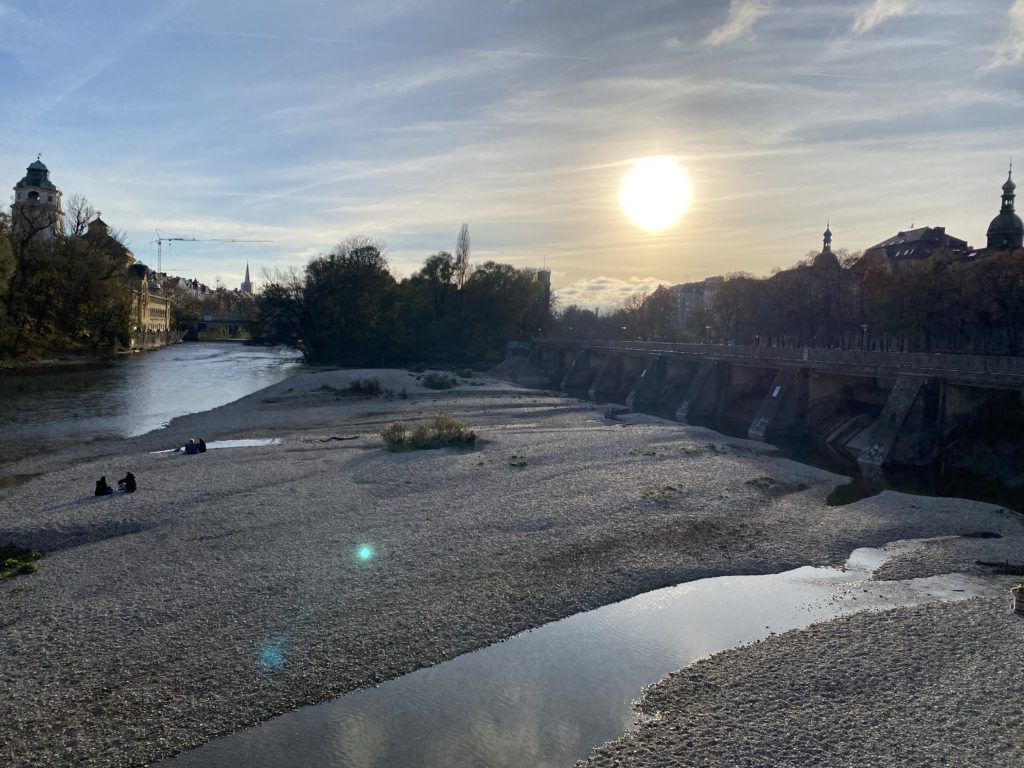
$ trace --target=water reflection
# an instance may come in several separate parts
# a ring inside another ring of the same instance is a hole
[[[461,765],[567,767],[605,741],[616,738],[635,723],[631,703],[645,686],[703,656],[782,631],[854,611],[943,599],[961,599],[979,593],[985,582],[959,575],[892,583],[861,581],[887,557],[878,550],[858,550],[848,563],[850,570],[805,567],[779,575],[711,578],[656,591],[541,627],[490,647],[325,704],[303,708],[160,764],[167,768],[249,766],[330,766],[351,768],[377,766],[440,768]]]
[[[138,435],[163,426],[176,416],[207,410],[228,403],[285,378],[295,370],[300,362],[295,352],[225,343],[181,344],[97,365],[0,371],[0,431],[5,439],[0,447],[0,461],[14,457],[14,450],[21,444],[34,451],[51,444]]]

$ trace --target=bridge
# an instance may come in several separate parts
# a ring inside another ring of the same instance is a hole
[[[185,321],[181,323],[184,333],[185,340],[192,341],[197,340],[202,333],[206,332],[224,330],[228,338],[241,338],[245,327],[251,320],[247,315],[237,312],[223,312],[221,313],[205,313],[202,318],[191,321]]]
[[[535,344],[532,357],[550,379],[567,392],[601,402],[620,403],[631,409],[672,417],[683,423],[700,424],[761,441],[793,437],[820,441],[856,460],[866,478],[879,477],[883,468],[929,465],[939,460],[955,439],[983,419],[1002,414],[1020,414],[1024,397],[1024,359],[1008,357],[799,348],[753,347],[678,343],[547,340]]]

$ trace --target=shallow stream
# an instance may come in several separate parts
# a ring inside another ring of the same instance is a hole
[[[568,767],[606,741],[615,739],[638,723],[632,704],[644,687],[702,657],[774,634],[856,611],[972,597],[985,591],[985,581],[960,574],[898,582],[870,581],[870,574],[896,553],[923,546],[924,542],[899,542],[880,549],[857,549],[843,568],[805,567],[773,575],[709,578],[651,592],[528,631],[503,642],[327,703],[303,708],[160,763],[163,768],[258,766],[281,768],[316,766],[327,768],[501,766]],[[287,647],[254,649],[254,662],[269,676],[288,662]]]

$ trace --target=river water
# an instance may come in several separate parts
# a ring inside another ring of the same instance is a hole
[[[709,578],[658,590],[524,632],[506,641],[320,705],[302,708],[155,765],[161,768],[306,768],[449,768],[453,766],[567,768],[606,741],[617,738],[638,723],[631,702],[659,678],[712,653],[848,613],[940,600],[962,600],[985,591],[987,584],[979,578],[955,575],[891,582],[869,580],[871,573],[896,553],[921,547],[920,541],[854,551],[844,569],[805,567],[774,575]],[[288,663],[287,642],[263,646],[256,662],[268,677]]]
[[[57,448],[66,443],[135,436],[162,427],[176,416],[208,410],[238,399],[290,376],[301,366],[299,355],[290,350],[248,346],[238,343],[199,343],[180,344],[103,363],[0,371],[0,464],[28,452]]]

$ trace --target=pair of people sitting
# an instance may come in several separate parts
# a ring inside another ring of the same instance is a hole
[[[199,438],[198,443],[193,437],[184,447],[184,452],[188,455],[193,455],[206,452],[207,446],[203,438]]]
[[[127,493],[132,493],[136,491],[137,487],[135,476],[131,472],[127,472],[125,477],[118,481],[119,489]],[[94,496],[103,496],[113,494],[114,490],[107,484],[106,477],[102,476],[96,483]]]

